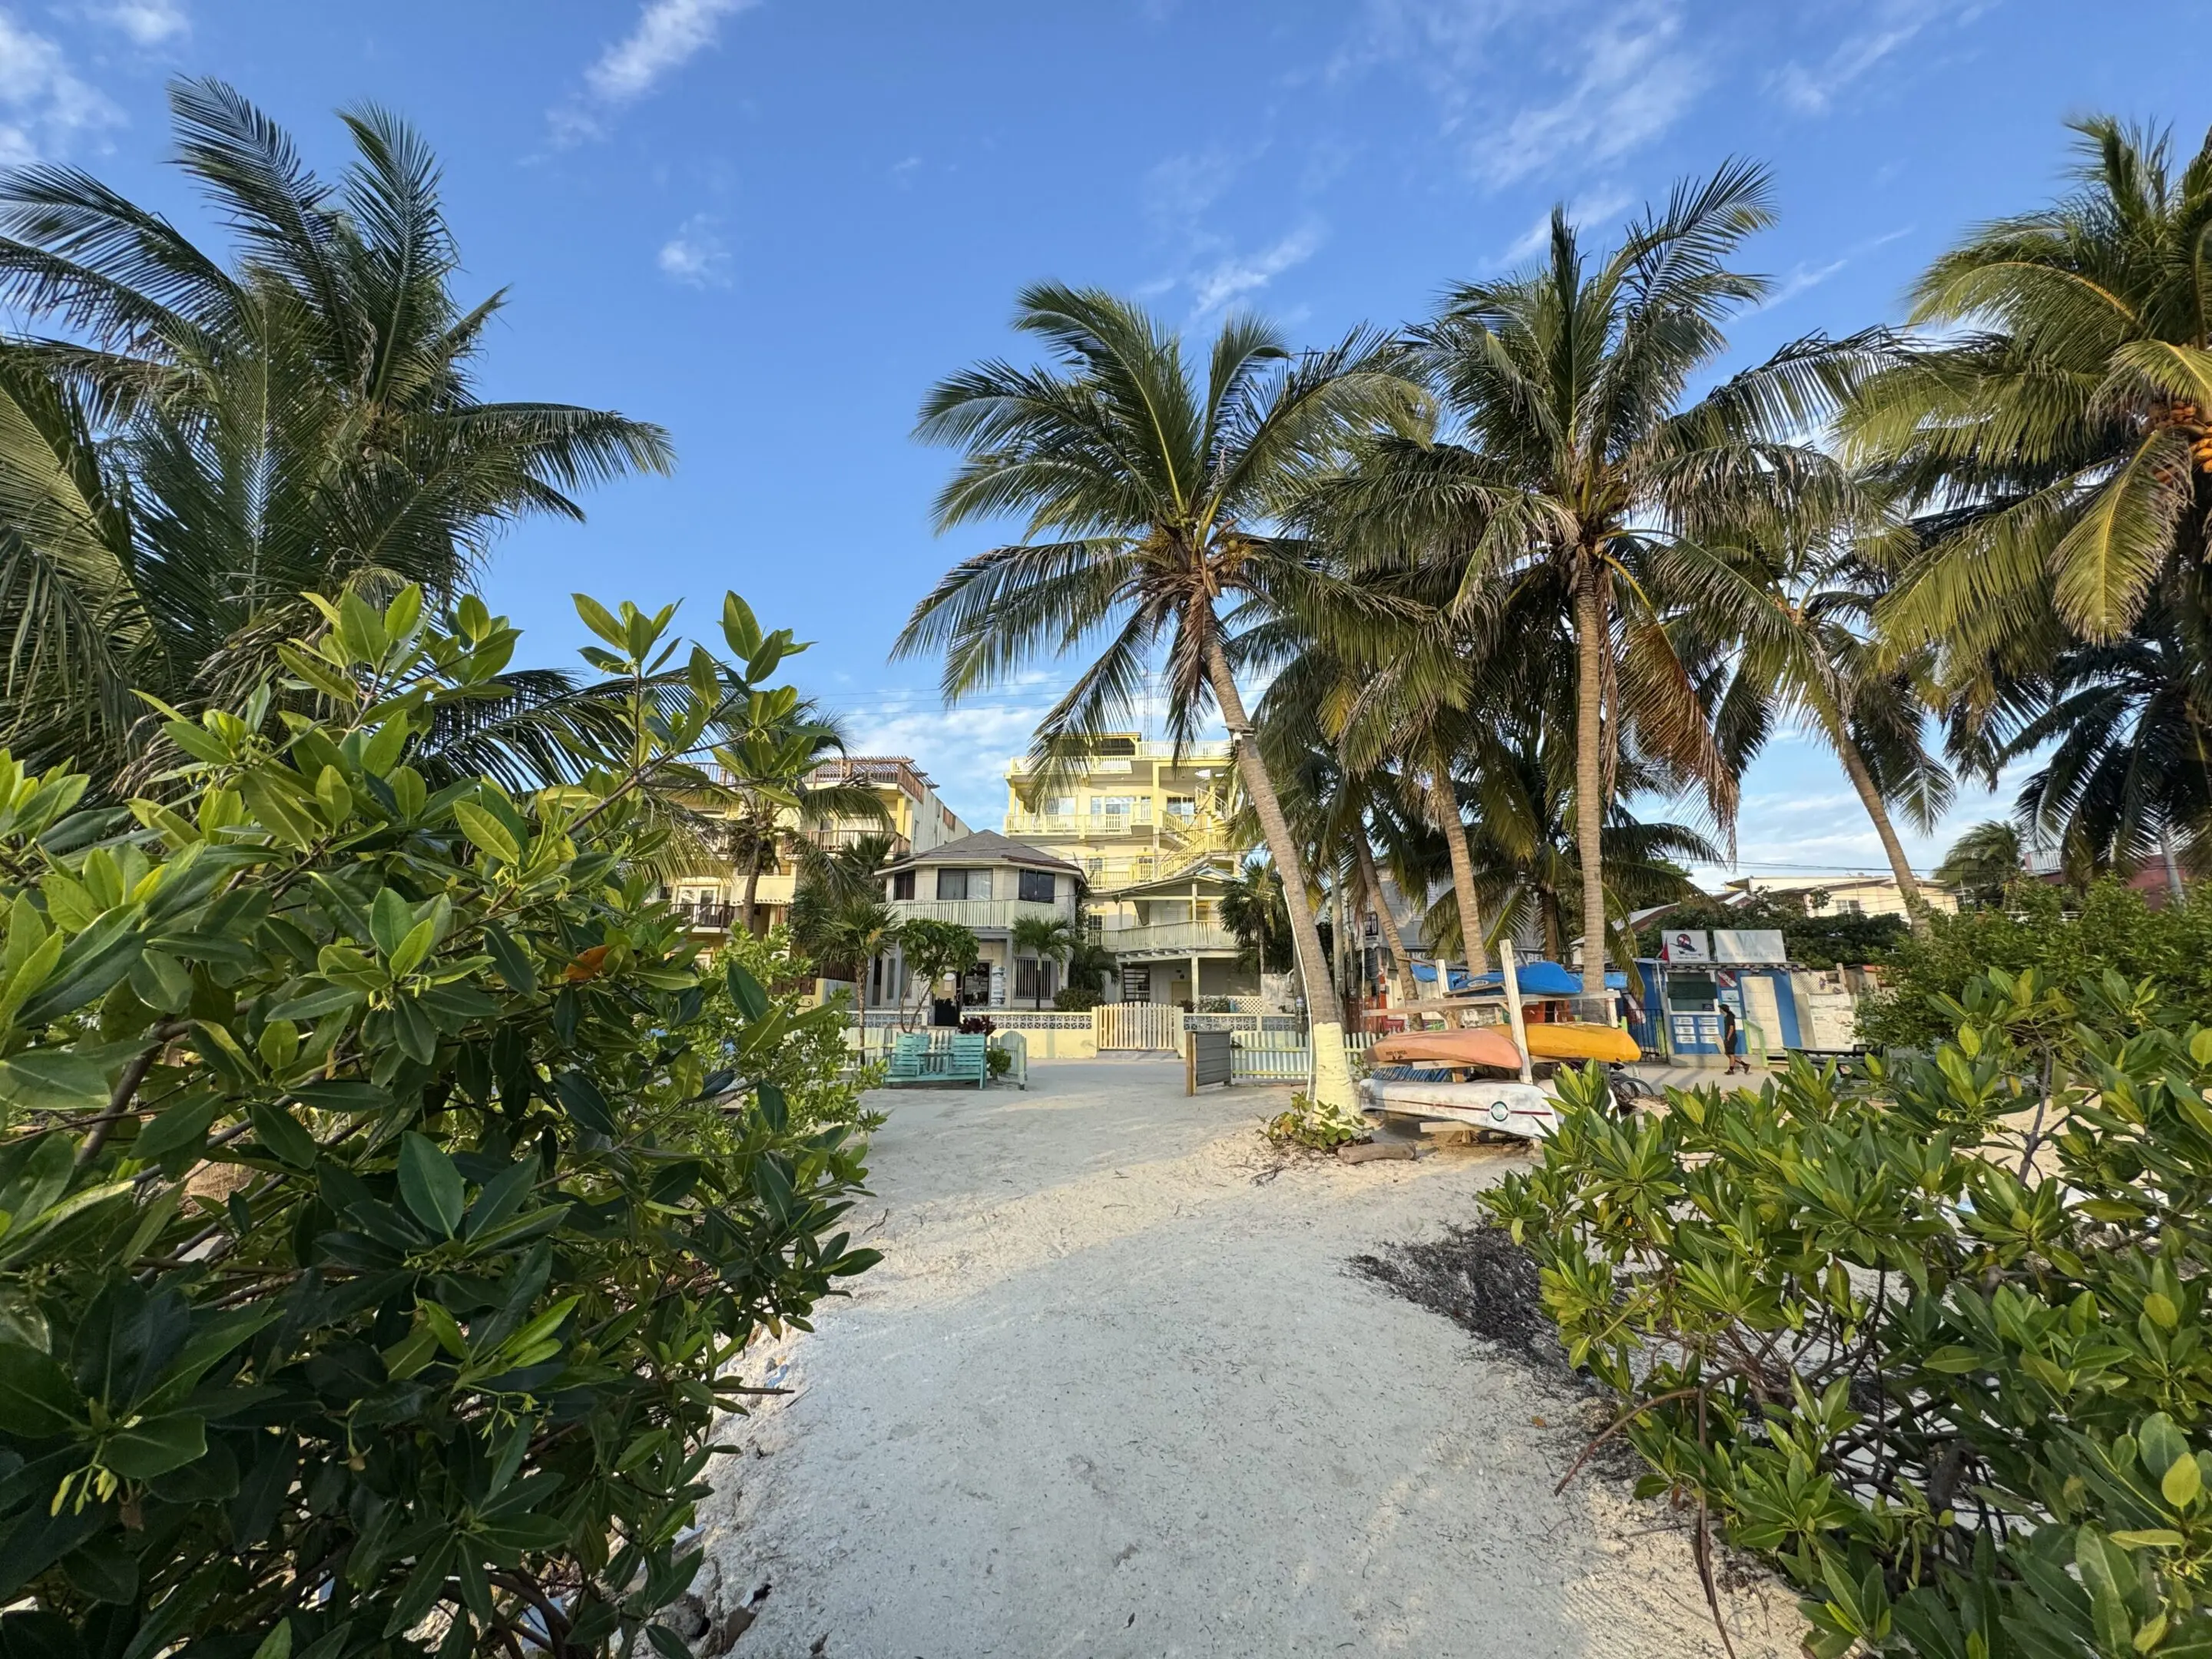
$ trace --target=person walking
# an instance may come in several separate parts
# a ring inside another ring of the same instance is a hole
[[[1723,1003],[1721,1007],[1723,1050],[1728,1059],[1723,1075],[1733,1074],[1739,1070],[1748,1075],[1752,1069],[1744,1052],[1743,1038],[1734,1007]]]

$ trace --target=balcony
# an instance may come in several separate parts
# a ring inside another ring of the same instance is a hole
[[[1166,959],[1193,955],[1218,957],[1237,955],[1241,948],[1234,933],[1216,922],[1182,922],[1158,923],[1105,930],[1097,936],[1098,943],[1124,960]]]
[[[687,903],[678,902],[672,905],[672,911],[695,933],[727,933],[734,924],[738,907],[732,902],[726,901],[702,901]]]
[[[979,933],[1007,931],[1022,917],[1035,916],[1073,921],[1070,908],[1060,904],[994,899],[990,900],[893,900],[890,907],[900,921],[928,920],[952,922]]]

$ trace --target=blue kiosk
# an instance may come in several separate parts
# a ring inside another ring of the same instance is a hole
[[[1722,1045],[1722,1008],[1733,1010],[1752,1055],[1805,1046],[1803,1029],[1782,935],[1778,930],[1680,930],[1665,933],[1659,957],[1638,959],[1637,965],[1645,992],[1643,1018],[1631,1022],[1643,1046],[1688,1063],[1725,1063]]]

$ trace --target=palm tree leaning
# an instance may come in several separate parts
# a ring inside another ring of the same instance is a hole
[[[1389,434],[1370,444],[1357,474],[1330,491],[1325,509],[1357,564],[1383,567],[1437,559],[1454,570],[1463,601],[1504,586],[1541,586],[1569,618],[1574,647],[1577,850],[1583,863],[1584,988],[1601,995],[1605,924],[1601,833],[1624,727],[1638,726],[1646,755],[1705,789],[1717,819],[1734,815],[1734,766],[1712,733],[1697,676],[1678,651],[1669,607],[1717,553],[1742,534],[1834,511],[1844,493],[1840,468],[1804,437],[1884,350],[1884,336],[1803,339],[1691,402],[1690,383],[1727,349],[1722,323],[1771,291],[1767,280],[1729,269],[1728,256],[1772,217],[1765,173],[1733,162],[1632,222],[1618,250],[1591,257],[1562,210],[1553,214],[1547,262],[1497,280],[1461,285],[1412,339],[1448,416],[1444,441]]]
[[[1042,969],[1045,962],[1066,960],[1073,954],[1077,941],[1073,927],[1066,917],[1030,915],[1017,917],[1010,931],[1010,942],[1015,953],[1029,955],[1039,963],[1033,995],[1033,1006],[1041,1010],[1044,975]]]
[[[1357,332],[1331,349],[1295,356],[1272,327],[1244,317],[1224,324],[1200,375],[1176,333],[1139,307],[1098,291],[1044,283],[1020,295],[1014,326],[1046,342],[1057,363],[1036,369],[988,361],[941,381],[925,399],[918,435],[964,450],[963,462],[936,501],[939,528],[1024,514],[1024,538],[963,560],[916,606],[895,648],[899,655],[942,649],[948,702],[996,684],[1030,661],[1103,633],[1103,647],[1037,726],[1034,753],[1045,769],[1073,758],[1088,735],[1129,723],[1153,660],[1162,660],[1171,734],[1190,738],[1212,706],[1235,742],[1237,770],[1284,883],[1314,1042],[1316,1104],[1339,1113],[1352,1108],[1351,1079],[1302,863],[1237,686],[1239,622],[1286,604],[1308,577],[1314,550],[1282,529],[1289,507],[1353,434],[1382,426],[1413,434],[1425,415],[1425,401],[1382,339]]]
[[[38,164],[0,173],[0,305],[38,330],[0,337],[0,738],[39,763],[67,756],[110,778],[124,766],[143,688],[180,706],[236,703],[273,671],[274,644],[314,624],[301,593],[418,582],[440,609],[464,592],[501,526],[528,514],[581,518],[572,495],[582,484],[672,465],[665,433],[615,413],[554,404],[484,402],[474,389],[478,360],[500,295],[465,307],[451,292],[459,258],[441,205],[435,157],[406,125],[374,107],[345,114],[356,157],[335,185],[308,170],[285,133],[228,87],[186,80],[170,91],[180,161],[240,245],[228,267],[168,222],[74,168]],[[565,681],[534,685],[556,697]]]

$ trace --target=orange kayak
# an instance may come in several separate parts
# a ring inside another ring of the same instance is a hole
[[[1642,1058],[1639,1046],[1626,1030],[1601,1024],[1565,1022],[1530,1024],[1525,1027],[1531,1057],[1555,1060],[1587,1060],[1632,1064]]]
[[[1373,1062],[1381,1065],[1425,1064],[1451,1066],[1479,1066],[1501,1071],[1518,1072],[1522,1060],[1508,1030],[1500,1026],[1395,1034],[1377,1040],[1369,1051]]]

